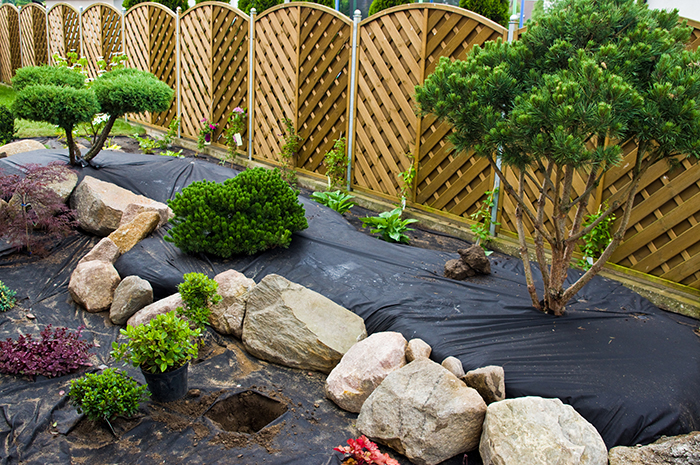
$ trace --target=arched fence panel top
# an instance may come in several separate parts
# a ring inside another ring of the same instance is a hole
[[[13,4],[4,4],[0,6],[0,77],[2,81],[9,84],[16,69],[21,67],[19,20],[19,11]]]
[[[422,9],[429,10],[439,10],[451,12],[469,17],[486,27],[488,27],[506,37],[508,29],[491,20],[472,11],[459,7],[445,4],[429,3],[410,3],[389,8],[381,11],[362,20],[360,25],[362,25],[379,18],[402,10]]]
[[[92,79],[98,75],[98,61],[101,59],[109,63],[115,55],[124,53],[122,39],[122,13],[113,6],[105,3],[95,3],[83,10],[81,18],[82,28],[82,55],[86,57],[88,62],[88,74]]]
[[[185,16],[194,10],[201,8],[210,7],[217,7],[223,9],[229,10],[244,18],[245,20],[249,20],[249,15],[237,8],[227,3],[220,1],[207,1],[196,4],[196,5],[181,13],[181,16]]]
[[[292,2],[279,4],[267,9],[263,12],[256,15],[256,21],[268,15],[270,15],[280,10],[295,8],[299,8],[313,10],[317,10],[333,16],[339,20],[351,25],[352,25],[352,20],[345,15],[327,6],[308,2],[303,1],[299,2]]]
[[[22,62],[22,66],[34,66],[48,63],[46,22],[46,11],[43,6],[32,3],[23,6],[20,10],[19,19],[21,32],[20,35],[20,42]]]
[[[125,12],[125,19],[128,19],[131,15],[136,14],[140,12],[147,11],[153,9],[161,11],[165,14],[170,15],[173,19],[177,19],[177,14],[169,8],[162,4],[154,2],[143,2],[137,4],[133,6]]]

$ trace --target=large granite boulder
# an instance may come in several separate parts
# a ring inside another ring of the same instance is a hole
[[[114,325],[123,325],[136,312],[153,302],[153,292],[152,287],[148,281],[137,276],[128,276],[121,281],[114,293],[114,298],[110,308],[110,319]]]
[[[287,280],[279,275],[271,274],[260,281],[249,294],[247,303],[242,336],[243,342],[249,353],[263,360],[286,366],[329,373],[352,346],[367,336],[366,330],[362,318],[319,294]]]
[[[79,262],[80,263],[91,261],[102,261],[110,263],[114,263],[120,255],[119,248],[112,240],[107,237],[105,237],[98,242]]]
[[[217,293],[223,298],[218,304],[211,306],[209,320],[210,325],[218,332],[222,334],[232,334],[238,338],[242,337],[243,320],[245,315],[247,301],[249,293],[255,286],[254,280],[248,278],[243,274],[235,270],[228,270],[215,276],[214,279],[218,284],[218,288]]]
[[[327,379],[325,389],[326,396],[337,404],[340,408],[352,412],[359,413],[363,403],[388,374],[400,368],[406,364],[405,354],[407,343],[403,335],[397,332],[382,332],[374,334],[352,346],[342,358],[339,364],[332,370]]]
[[[442,366],[426,358],[420,358],[389,374],[367,399],[362,406],[356,426],[361,433],[394,449],[409,458],[412,463],[420,465],[434,465],[458,454],[475,449],[479,443],[486,405],[477,392],[466,385]]]
[[[138,215],[130,222],[120,226],[107,237],[118,246],[120,254],[124,254],[130,250],[139,242],[150,234],[158,225],[160,221],[160,215],[155,211],[144,211]]]
[[[461,378],[467,386],[471,387],[477,390],[488,406],[493,402],[501,401],[505,399],[505,379],[503,367],[491,365],[474,370],[469,371]]]
[[[13,142],[0,146],[0,158],[26,152],[37,150],[45,150],[46,148],[43,144],[37,141],[30,139],[18,140],[20,141]]]
[[[700,430],[685,435],[672,437],[663,437],[655,442],[646,446],[628,447],[620,446],[610,449],[608,457],[610,465],[700,465]]]
[[[165,314],[175,310],[179,307],[183,307],[184,303],[179,293],[177,293],[155,302],[142,308],[132,315],[127,321],[127,326],[137,326],[149,323],[152,319],[161,314]]]
[[[531,465],[554,464],[581,465],[608,465],[608,453],[604,442],[597,430],[570,406],[564,404],[558,399],[546,399],[538,397],[523,397],[491,403],[488,407],[479,448],[484,465]]]
[[[112,304],[114,292],[119,284],[120,280],[119,274],[111,263],[96,260],[80,263],[71,276],[68,289],[71,296],[75,302],[82,306],[89,312],[93,313],[108,310]]]
[[[131,204],[157,204],[159,203],[112,184],[86,176],[74,191],[70,199],[71,207],[75,210],[79,226],[84,230],[99,236],[107,236],[118,228],[124,211]]]

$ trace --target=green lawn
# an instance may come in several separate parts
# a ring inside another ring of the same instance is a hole
[[[63,129],[59,131],[57,127],[48,123],[31,121],[20,119],[16,119],[17,139],[41,137],[54,137],[63,133]],[[145,134],[145,129],[138,126],[133,126],[121,119],[116,121],[110,135],[113,136],[127,136],[135,134]],[[0,84],[0,104],[10,107],[14,101],[17,93],[9,86],[5,84]],[[86,128],[90,125],[78,125],[78,134],[82,136],[87,135]]]

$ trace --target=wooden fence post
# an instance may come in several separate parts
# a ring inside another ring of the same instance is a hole
[[[252,161],[253,145],[253,130],[254,126],[253,122],[254,102],[254,87],[255,55],[255,18],[257,13],[255,8],[251,8],[249,18],[249,67],[248,106],[248,159]]]
[[[179,139],[181,136],[181,59],[180,40],[181,20],[180,22],[182,8],[179,5],[176,9],[176,81],[176,87],[177,111],[178,124],[177,135]]]
[[[347,147],[347,192],[351,191],[352,177],[353,146],[354,140],[355,105],[356,89],[357,64],[358,36],[359,24],[361,20],[361,12],[359,9],[354,11],[353,23],[351,53],[351,67],[350,84],[348,126]]]

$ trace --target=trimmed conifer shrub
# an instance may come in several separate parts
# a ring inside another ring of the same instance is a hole
[[[509,2],[506,0],[460,0],[459,6],[481,15],[505,27],[508,27],[509,15]]]
[[[298,191],[293,190],[282,178],[279,169],[269,170],[262,168],[255,168],[243,172],[234,178],[218,183],[204,180],[192,183],[168,203],[175,215],[171,222],[174,226],[166,235],[165,240],[172,242],[185,253],[196,253],[205,252],[224,258],[244,254],[249,255],[275,247],[289,247],[292,233],[308,228],[304,207],[298,201]]]
[[[4,105],[0,105],[0,145],[4,145],[11,142],[15,139],[16,132],[14,123],[15,119],[11,111]]]

